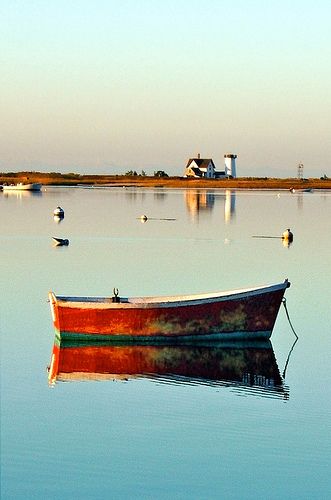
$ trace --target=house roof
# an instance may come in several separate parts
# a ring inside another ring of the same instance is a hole
[[[191,167],[191,169],[195,175],[200,177],[202,176],[202,172],[201,172],[200,168],[196,167]]]
[[[210,158],[205,159],[201,158],[190,158],[187,163],[186,168],[188,168],[192,162],[196,162],[194,163],[200,168],[207,168],[210,162],[211,163],[215,169],[215,166],[213,160]]]

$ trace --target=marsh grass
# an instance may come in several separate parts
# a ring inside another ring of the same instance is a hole
[[[22,182],[36,182],[46,185],[65,185],[69,186],[86,185],[96,185],[150,187],[179,188],[210,188],[233,189],[288,189],[293,188],[297,190],[302,189],[331,189],[331,179],[327,178],[311,178],[307,179],[287,178],[270,178],[242,177],[234,179],[200,179],[179,177],[168,177],[162,178],[153,176],[105,175],[84,175],[73,173],[69,173],[65,174],[53,172],[47,173],[31,171],[16,172],[0,173],[0,184],[8,184]]]

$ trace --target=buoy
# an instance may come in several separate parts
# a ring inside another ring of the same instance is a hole
[[[292,242],[293,240],[293,234],[290,230],[289,227],[287,230],[283,232],[282,237],[282,239],[288,241],[288,242]]]
[[[144,222],[148,220],[148,217],[145,215],[141,215],[140,219],[141,219],[142,222]]]
[[[58,206],[53,212],[53,214],[54,216],[63,218],[64,216],[64,210],[60,207]]]
[[[291,241],[287,239],[283,239],[282,237],[282,244],[285,248],[289,248],[292,244],[292,241]]]

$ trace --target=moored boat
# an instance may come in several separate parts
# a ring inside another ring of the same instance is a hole
[[[4,191],[9,191],[13,190],[18,191],[16,190],[23,191],[40,191],[42,186],[42,184],[38,183],[21,183],[21,182],[16,184],[4,185],[2,186]]]
[[[119,342],[180,342],[200,340],[214,340],[222,338],[243,339],[262,338],[266,339],[270,338],[285,291],[291,285],[287,279],[281,283],[243,289],[194,295],[150,297],[118,297],[118,290],[114,289],[114,295],[107,297],[80,297],[58,296],[51,291],[49,297],[52,317],[57,336],[61,339],[94,340],[115,340]]]
[[[313,191],[313,189],[311,188],[306,188],[300,189],[299,187],[299,189],[292,187],[290,189],[291,194],[292,193],[308,193]]]

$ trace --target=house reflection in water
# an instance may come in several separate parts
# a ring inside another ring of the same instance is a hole
[[[227,189],[224,194],[218,194],[216,197],[214,191],[202,190],[185,190],[185,199],[186,205],[193,219],[197,217],[199,213],[203,211],[208,212],[212,211],[217,200],[224,199],[224,219],[226,223],[229,223],[233,218],[235,214],[236,192],[232,190]]]
[[[194,219],[201,211],[212,211],[215,201],[215,197],[214,193],[206,190],[185,190],[185,199],[188,210]]]
[[[179,345],[117,345],[113,343],[72,343],[55,340],[53,348],[48,377],[50,386],[62,381],[117,380],[128,380],[140,378],[147,378],[154,381],[176,384],[192,384],[222,387],[228,387],[241,394],[288,399],[288,390],[279,371],[272,346],[271,341],[226,342]]]

